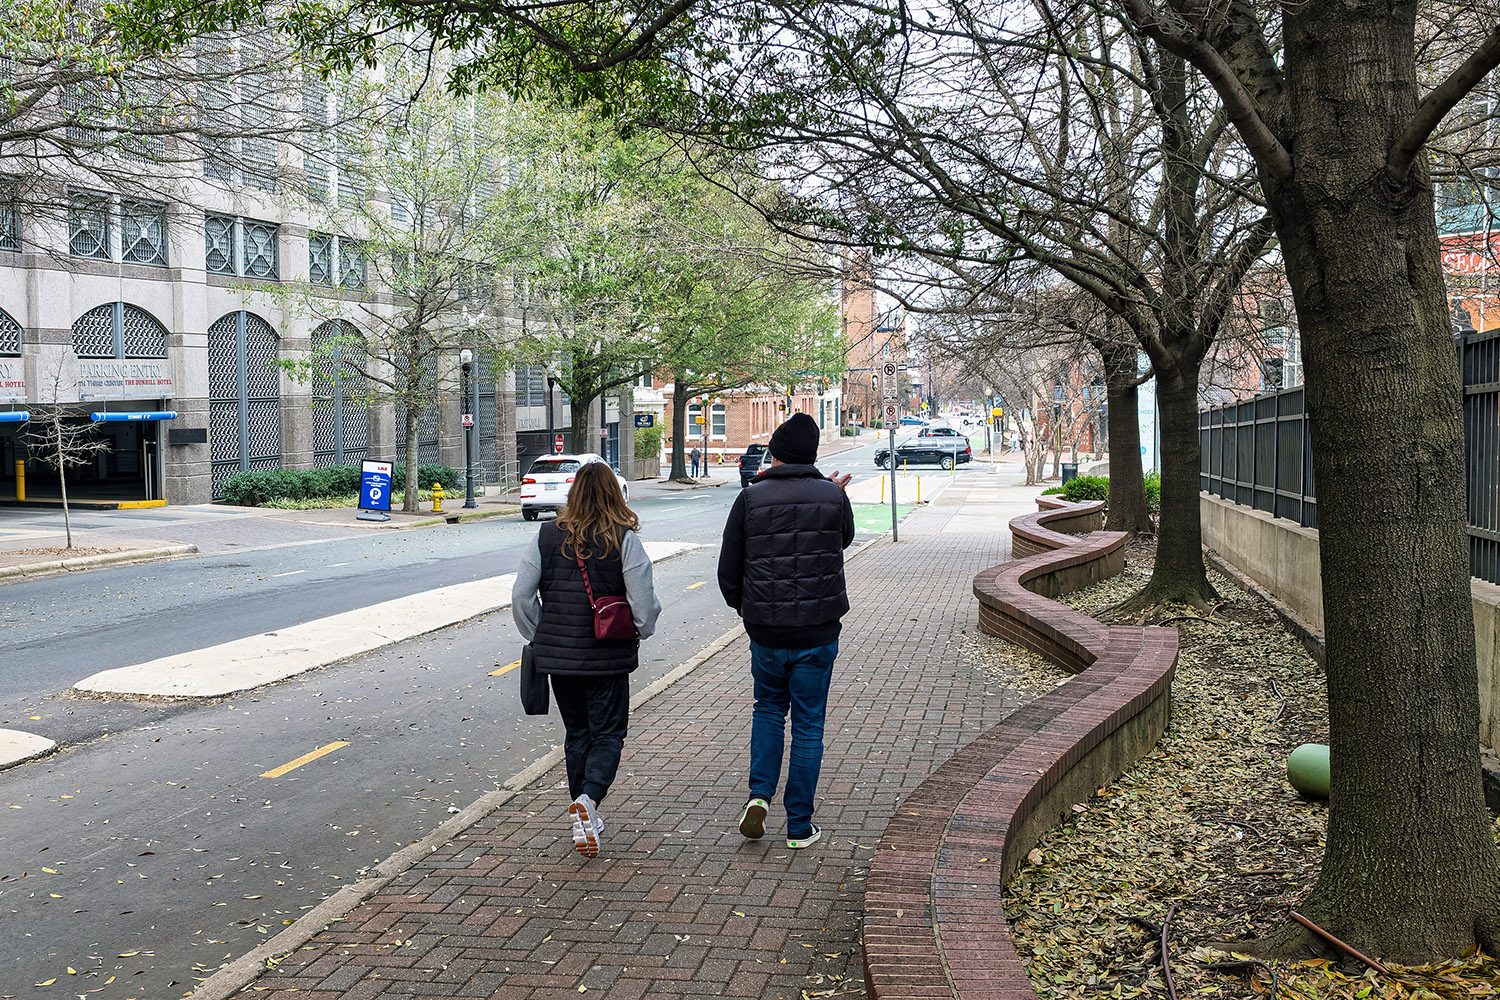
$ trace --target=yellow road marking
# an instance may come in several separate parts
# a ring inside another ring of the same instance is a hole
[[[501,676],[519,667],[522,661],[518,659],[496,670],[490,672],[488,676]]]
[[[692,584],[685,588],[687,590],[692,590],[706,585],[706,581],[700,581]]]
[[[337,741],[324,746],[272,770],[262,773],[260,777],[275,778],[282,776],[291,771],[337,750],[350,745],[347,741]]]

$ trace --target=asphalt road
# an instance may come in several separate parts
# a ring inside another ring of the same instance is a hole
[[[151,999],[181,996],[221,963],[253,947],[364,870],[434,828],[453,811],[499,785],[561,740],[559,720],[520,715],[514,673],[491,676],[520,653],[509,609],[228,699],[180,703],[77,699],[62,692],[88,673],[321,617],[432,587],[509,572],[537,527],[516,518],[255,551],[229,560],[215,557],[29,581],[4,588],[0,719],[67,744],[60,753],[0,773],[0,932],[9,947],[0,959],[0,995]],[[642,667],[631,679],[637,691],[735,625],[714,584],[718,539],[733,486],[635,501],[648,537],[706,546],[658,564],[654,573],[664,609],[657,635],[642,645]],[[876,475],[869,445],[825,463],[865,477]],[[264,774],[324,748],[327,754],[273,778]]]

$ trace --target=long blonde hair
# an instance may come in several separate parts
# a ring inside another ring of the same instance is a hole
[[[563,551],[579,558],[606,557],[619,551],[623,528],[639,532],[639,518],[628,506],[612,469],[604,462],[590,462],[580,468],[570,489],[566,503],[556,522],[564,537]],[[598,553],[590,552],[590,546],[598,544]]]

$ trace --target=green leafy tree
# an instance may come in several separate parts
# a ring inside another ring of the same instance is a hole
[[[496,368],[507,366],[514,355],[515,332],[505,319],[506,294],[496,262],[518,256],[517,236],[495,208],[502,134],[491,126],[501,114],[499,99],[462,97],[429,87],[397,119],[381,121],[359,132],[347,128],[338,137],[347,163],[362,165],[357,196],[343,197],[323,215],[324,228],[310,236],[323,256],[307,283],[283,283],[281,294],[292,297],[315,317],[341,320],[336,335],[321,340],[306,357],[287,364],[301,377],[327,389],[335,375],[350,382],[357,397],[370,406],[391,405],[405,429],[405,511],[417,511],[420,425],[441,401],[458,390],[458,356],[465,347],[481,354]]]

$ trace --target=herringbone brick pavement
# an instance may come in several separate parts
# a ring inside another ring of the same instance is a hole
[[[238,994],[244,1000],[360,1000],[451,997],[538,1000],[600,995],[616,1000],[689,997],[760,998],[860,995],[858,942],[865,868],[880,835],[904,796],[955,751],[1022,704],[1023,697],[961,663],[955,645],[960,632],[977,628],[971,577],[1008,556],[1007,518],[1029,508],[1004,509],[998,494],[972,492],[960,482],[903,523],[899,545],[881,540],[848,565],[852,611],[845,620],[829,707],[825,759],[815,818],[825,831],[823,842],[803,851],[787,850],[779,804],[773,804],[765,840],[746,842],[735,829],[745,796],[751,710],[748,641],[733,643],[634,715],[619,777],[601,811],[607,825],[599,858],[588,861],[572,851],[561,767],[418,864]]]

